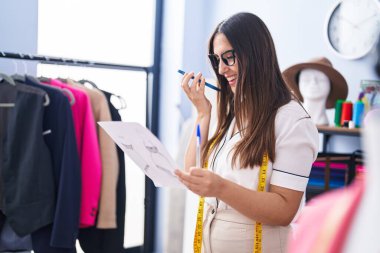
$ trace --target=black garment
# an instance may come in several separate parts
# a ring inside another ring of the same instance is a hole
[[[3,211],[13,230],[20,236],[25,236],[48,224],[52,223],[54,217],[55,197],[55,189],[52,169],[51,154],[43,138],[43,129],[42,124],[44,111],[45,93],[44,91],[24,85],[20,85],[12,86],[8,84],[6,85],[0,85],[0,93],[9,92],[14,95],[15,106],[9,109],[7,115],[6,131],[7,133],[3,140],[3,150],[2,179],[4,199],[4,206]]]
[[[3,158],[3,139],[5,138],[6,134],[6,129],[7,115],[9,110],[13,107],[14,107],[15,100],[16,98],[17,90],[9,86],[10,87],[6,87],[5,86],[6,90],[0,88],[0,91],[4,91],[0,93],[0,105],[1,103],[0,112],[0,210],[4,209],[3,208],[4,203],[3,194],[3,180],[2,176]],[[0,232],[5,220],[5,216],[3,217],[2,218],[0,214]],[[12,85],[3,80],[0,84],[4,86],[8,85]]]
[[[0,234],[0,252],[10,252],[31,251],[32,249],[32,244],[31,240],[30,235],[27,235],[23,237],[19,237],[10,226],[7,222],[6,220],[4,226]],[[0,215],[3,216],[1,211],[0,210]]]
[[[6,217],[5,216],[0,210],[0,234],[1,234],[3,226],[4,226]]]
[[[119,162],[119,174],[117,186],[117,229],[98,229],[95,227],[80,229],[79,240],[81,247],[85,253],[119,253],[124,252],[123,242],[124,242],[125,207],[126,194],[125,181],[125,160],[123,151],[117,146],[117,151]],[[107,99],[111,113],[111,117],[113,121],[121,121],[121,117],[117,109],[112,104],[110,99],[112,94],[105,91],[102,91],[105,95]]]
[[[70,104],[66,96],[57,88],[41,84],[33,77],[27,76],[22,79],[15,78],[16,83],[23,81],[28,85],[39,88],[47,92],[50,99],[50,103],[45,110],[43,125],[45,130],[51,131],[43,136],[50,151],[52,156],[54,179],[57,194],[55,215],[53,224],[36,231],[32,234],[33,248],[36,253],[52,252],[75,252],[75,243],[78,236],[81,188],[81,172],[80,161],[77,149],[72,113]]]
[[[75,248],[71,248],[53,247],[49,244],[52,238],[53,231],[53,224],[52,226],[51,224],[44,227],[33,233],[32,234],[31,239],[32,237],[32,246],[35,253],[76,253],[76,249]]]

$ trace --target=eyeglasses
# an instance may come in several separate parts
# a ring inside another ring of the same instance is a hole
[[[208,56],[213,67],[213,68],[218,69],[220,61],[220,59],[221,58],[224,64],[225,64],[228,66],[233,66],[235,63],[235,58],[236,58],[234,50],[232,49],[233,50],[229,50],[223,53],[222,53],[220,58],[219,57],[217,54],[209,54]]]

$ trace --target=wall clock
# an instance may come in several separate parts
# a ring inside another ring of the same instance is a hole
[[[326,29],[327,40],[331,49],[340,56],[346,59],[357,59],[366,55],[374,46],[379,38],[380,26],[380,11],[375,0],[344,0],[338,2],[332,9],[327,18]]]

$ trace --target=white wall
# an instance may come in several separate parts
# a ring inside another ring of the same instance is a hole
[[[0,51],[13,52],[28,54],[37,54],[37,40],[38,4],[38,0],[4,0],[0,2],[0,8],[1,12],[0,19]],[[13,61],[8,59],[0,58],[0,72],[10,75],[15,73],[16,67],[16,63],[19,74],[25,72],[25,66],[28,73],[32,75],[36,75],[36,63],[32,62],[22,63],[19,61]]]

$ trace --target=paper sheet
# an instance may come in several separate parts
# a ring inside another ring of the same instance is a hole
[[[110,136],[113,140],[138,166],[144,173],[147,176],[152,180],[156,187],[168,187],[185,188],[185,186],[179,181],[174,172],[178,167],[164,146],[149,130],[138,123],[132,122],[109,121],[97,122]]]

